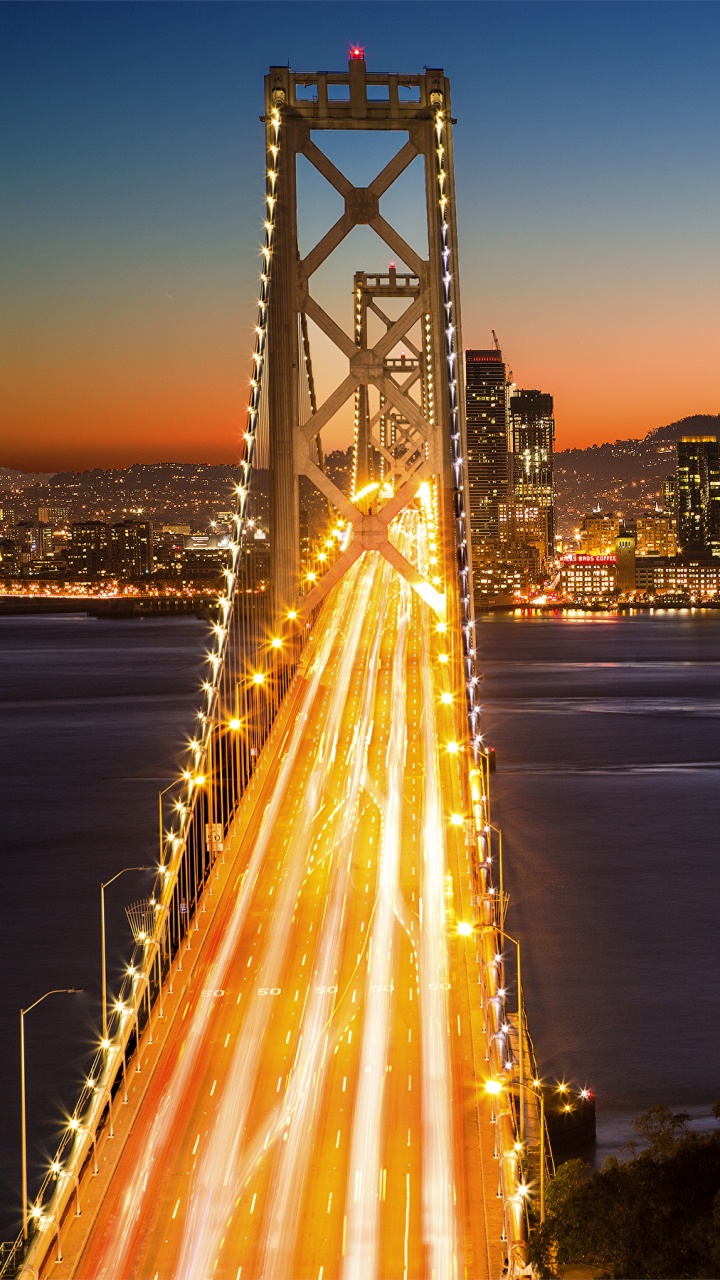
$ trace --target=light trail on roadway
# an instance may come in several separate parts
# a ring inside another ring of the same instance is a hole
[[[471,1008],[479,1006],[473,943],[456,936],[466,886],[464,836],[449,818],[464,803],[462,772],[445,743],[462,735],[463,690],[452,688],[452,664],[442,660],[452,637],[439,632],[430,609],[378,553],[365,552],[330,596],[230,838],[224,876],[205,941],[182,960],[193,967],[138,1113],[77,1261],[50,1274],[88,1280],[446,1280],[500,1274],[500,1238],[491,1132],[479,1124]],[[398,544],[424,569],[429,550],[424,517],[415,509],[396,522]]]

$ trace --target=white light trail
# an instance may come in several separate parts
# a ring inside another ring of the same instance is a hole
[[[201,1161],[192,1178],[189,1209],[184,1222],[182,1249],[176,1274],[179,1280],[190,1280],[211,1275],[225,1226],[241,1186],[241,1151],[267,1028],[267,1013],[262,1000],[252,1000],[233,1057]],[[278,988],[292,935],[291,922],[307,863],[311,815],[317,810],[328,773],[327,743],[334,744],[341,722],[352,670],[357,655],[373,574],[361,573],[359,560],[347,586],[342,582],[339,596],[347,616],[347,596],[353,600],[353,610],[349,616],[340,665],[334,676],[324,728],[303,796],[301,810],[295,820],[285,861],[285,873],[270,922],[265,951],[258,978],[258,987],[266,989]],[[336,641],[340,609],[335,609],[335,627],[329,626],[326,640]],[[285,793],[284,786],[275,793],[265,817]],[[313,679],[319,681],[326,665],[315,664]],[[273,812],[273,826],[278,816]],[[308,1077],[302,1077],[307,1088]]]
[[[326,989],[334,984],[341,947],[344,903],[349,886],[348,867],[352,851],[372,723],[379,654],[386,609],[389,566],[374,553],[367,555],[366,576],[372,575],[372,589],[377,592],[376,579],[380,577],[380,599],[373,642],[365,670],[362,708],[346,757],[349,770],[340,811],[341,818],[333,850],[334,868],[322,938],[316,983],[310,997],[303,1025],[302,1042],[288,1086],[285,1110],[291,1118],[287,1140],[279,1150],[267,1236],[263,1280],[286,1280],[291,1273],[302,1204],[302,1191],[307,1171],[307,1152],[311,1149],[318,1116],[314,1102],[322,1092],[330,1055],[320,1055],[324,1045],[323,1034],[329,1022],[334,998]]]
[[[423,1142],[423,1235],[429,1250],[429,1265],[435,1280],[451,1280],[454,1275],[457,1228],[454,1214],[451,1104],[452,1090],[448,1038],[448,963],[446,946],[447,928],[445,915],[444,884],[446,869],[445,835],[440,787],[438,749],[427,610],[423,610],[422,659],[424,713],[423,718],[423,746],[425,767],[422,894],[425,907],[425,917],[420,939],[420,970],[421,992]]]
[[[97,1273],[97,1280],[117,1280],[118,1276],[131,1274],[129,1258],[135,1229],[141,1220],[145,1207],[145,1195],[153,1166],[160,1160],[174,1130],[177,1110],[182,1107],[183,1099],[197,1065],[211,1015],[210,1002],[199,1000],[190,1020],[184,1048],[158,1106],[149,1135],[124,1196],[120,1212],[106,1244],[102,1263]],[[295,722],[271,801],[266,810],[236,904],[226,930],[216,964],[217,986],[227,986],[227,974],[244,924],[251,899],[292,773],[295,769],[308,715],[313,705],[343,617],[347,594],[354,585],[357,570],[354,566],[341,585],[316,658],[313,663],[300,713]]]
[[[359,1080],[354,1112],[347,1198],[347,1245],[342,1280],[370,1280],[377,1275],[379,1202],[377,1190],[380,1178],[384,1113],[384,1098],[391,1005],[393,998],[393,943],[395,934],[400,862],[403,770],[407,737],[407,634],[411,613],[410,589],[404,579],[398,579],[399,594],[392,678],[392,711],[386,756],[387,779],[380,852],[378,903],[373,926],[373,944],[368,967]]]

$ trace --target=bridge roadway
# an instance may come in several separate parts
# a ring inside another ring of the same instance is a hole
[[[98,1195],[89,1184],[81,1218],[69,1221],[63,1244],[64,1258],[49,1274],[91,1280],[391,1280],[499,1277],[501,1270],[501,1213],[488,1105],[474,1082],[485,1061],[474,942],[456,935],[455,921],[470,912],[468,867],[463,828],[449,823],[450,813],[464,811],[459,757],[445,747],[461,738],[462,698],[451,686],[454,663],[441,661],[449,638],[437,630],[434,615],[377,553],[367,551],[332,594],[233,832],[214,894],[212,921],[198,935],[175,981],[177,1004],[167,999],[163,1054],[147,1045],[140,1082],[144,1091],[128,1132],[105,1144]]]

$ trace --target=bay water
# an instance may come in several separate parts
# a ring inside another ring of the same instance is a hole
[[[600,1156],[623,1146],[633,1116],[656,1101],[687,1111],[702,1125],[720,1094],[720,840],[720,612],[635,614],[485,615],[477,622],[484,733],[497,752],[492,817],[504,833],[505,884],[511,895],[506,929],[521,939],[527,1012],[542,1076],[595,1089]],[[208,634],[206,624],[191,619],[110,621],[69,616],[0,619],[0,869],[2,880],[0,931],[0,1234],[7,1240],[18,1230],[20,1205],[19,1012],[52,987],[81,986],[84,994],[52,996],[26,1018],[29,1172],[32,1192],[53,1155],[66,1113],[74,1104],[100,1025],[99,885],[124,867],[152,863],[157,854],[157,795],[177,773],[184,741],[193,733]],[[107,891],[109,987],[117,987],[132,944],[123,907],[148,893],[151,873],[129,872]]]
[[[598,1160],[628,1141],[633,1116],[657,1102],[690,1113],[698,1127],[706,1127],[720,1085],[720,611],[682,611],[633,614],[484,615],[478,625],[484,732],[498,753],[492,818],[504,834],[505,887],[511,893],[506,928],[521,940],[527,1013],[542,1077],[592,1088],[597,1098]]]

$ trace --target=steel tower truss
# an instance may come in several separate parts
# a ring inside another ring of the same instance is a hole
[[[355,435],[353,487],[356,502],[366,510],[373,500],[376,484],[381,490],[388,484],[393,490],[409,478],[429,455],[425,437],[380,391],[378,409],[371,415],[367,384],[362,384],[355,393]],[[364,350],[368,345],[368,315],[372,312],[389,333],[394,323],[379,303],[385,299],[421,298],[421,284],[417,276],[399,273],[393,265],[387,274],[382,275],[357,272],[354,281],[355,316],[355,342]],[[383,362],[383,375],[396,381],[403,394],[410,395],[419,386],[421,395],[420,409],[427,421],[430,417],[427,388],[432,386],[432,376],[429,371],[426,345],[422,337],[420,348],[405,334],[402,339],[410,354],[403,351],[399,357],[387,356]],[[363,500],[358,495],[362,493],[368,494]]]
[[[365,549],[378,550],[437,611],[461,618],[471,729],[475,728],[473,664],[474,652],[462,369],[449,82],[441,70],[429,69],[419,75],[368,74],[364,58],[353,56],[344,73],[297,73],[285,67],[272,67],[265,82],[268,201],[263,387],[267,394],[271,460],[271,544],[274,605],[278,619],[293,611],[306,618]],[[408,271],[355,275],[355,333],[346,333],[312,295],[312,276],[358,225],[369,225]],[[298,475],[305,474],[353,528],[346,550],[301,600]],[[388,539],[389,524],[415,497],[424,480],[434,481],[443,533],[444,594],[425,580]],[[352,396],[356,399],[356,492],[368,487],[375,457],[382,460],[383,488],[372,502],[346,496],[318,466],[314,441]],[[397,152],[367,187],[355,187],[314,141],[313,134],[326,130],[396,131],[407,136]],[[300,337],[309,318],[347,359],[347,374],[303,422],[299,409],[298,374],[303,358]],[[297,156],[303,155],[344,200],[344,213],[303,258],[298,257]],[[428,258],[424,260],[380,212],[380,200],[418,155],[423,157]],[[372,346],[368,339],[367,312],[381,319],[384,331]],[[379,299],[407,299],[400,317],[390,318]],[[369,395],[373,387],[379,394],[380,411],[370,414]],[[420,342],[408,336],[420,326]]]

